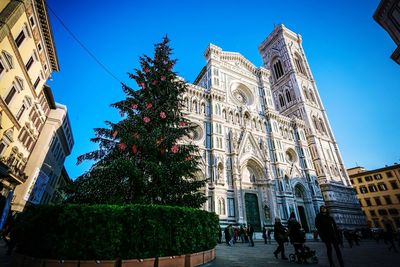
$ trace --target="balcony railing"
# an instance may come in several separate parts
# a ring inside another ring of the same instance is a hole
[[[24,171],[26,164],[23,165],[18,162],[15,158],[11,157],[6,158],[1,156],[0,161],[8,167],[8,176],[16,181],[12,181],[12,182],[20,184],[24,183],[27,179],[28,177],[25,173]]]

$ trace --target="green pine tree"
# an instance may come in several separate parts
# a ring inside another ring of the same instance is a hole
[[[205,196],[198,190],[205,185],[205,181],[196,180],[195,176],[198,169],[199,153],[198,146],[182,142],[185,137],[189,137],[193,126],[183,116],[181,112],[182,103],[181,96],[186,90],[187,85],[176,74],[172,69],[177,61],[170,59],[172,49],[168,46],[169,41],[166,36],[161,43],[156,45],[154,59],[144,56],[140,58],[141,69],[136,69],[134,74],[129,73],[129,77],[135,80],[140,89],[134,90],[123,84],[123,89],[127,98],[111,105],[119,110],[122,118],[118,123],[106,122],[108,128],[95,128],[96,137],[90,140],[99,144],[99,149],[78,157],[78,163],[87,160],[96,160],[91,169],[76,180],[70,193],[70,201],[81,203],[140,203],[198,207],[205,202]]]

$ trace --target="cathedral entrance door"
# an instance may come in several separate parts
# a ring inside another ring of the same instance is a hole
[[[304,230],[304,231],[308,233],[309,231],[309,229],[306,217],[304,206],[299,206],[298,204],[298,212],[300,219],[301,224]]]
[[[259,210],[258,199],[256,194],[246,193],[245,196],[245,201],[246,215],[247,223],[251,224],[253,227],[255,231],[261,231],[261,227]]]

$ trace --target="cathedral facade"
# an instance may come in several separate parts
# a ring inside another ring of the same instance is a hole
[[[263,225],[272,226],[275,217],[279,217],[285,222],[291,212],[295,213],[307,233],[315,229],[314,220],[320,206],[327,205],[336,222],[346,228],[354,228],[363,226],[365,221],[355,194],[350,185],[348,176],[310,69],[303,50],[301,36],[280,25],[258,46],[264,65],[258,68],[239,53],[223,51],[220,47],[210,44],[204,54],[207,63],[193,84],[189,84],[187,93],[183,95],[184,113],[196,126],[190,140],[200,147],[202,158],[198,177],[207,181],[204,191],[208,199],[203,208],[219,215],[221,225],[251,224],[257,230],[261,230]]]

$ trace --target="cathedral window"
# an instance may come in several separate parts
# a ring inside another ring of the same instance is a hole
[[[306,99],[308,100],[309,98],[309,96],[306,88],[304,86],[303,88],[303,93]]]
[[[281,61],[279,60],[278,60],[273,64],[273,68],[276,81],[277,80],[284,75],[284,73]]]
[[[219,198],[218,203],[218,214],[223,215],[225,215],[225,202],[223,198]]]
[[[312,118],[315,130],[319,130],[319,129],[316,117],[314,115]]]
[[[282,95],[279,95],[279,100],[281,108],[282,107],[285,105],[285,101]]]
[[[250,182],[255,183],[256,182],[256,178],[254,174],[251,174],[250,178]]]
[[[235,217],[235,211],[234,198],[228,198],[228,216],[231,217]]]
[[[319,120],[319,121],[322,132],[326,133],[326,129],[324,125],[323,121],[320,117]]]
[[[286,92],[286,98],[288,102],[291,102],[291,96],[289,90],[286,90],[285,94]]]
[[[304,75],[306,75],[305,69],[303,65],[303,63],[299,55],[296,55],[295,57],[295,61],[294,59],[296,65],[297,71]]]
[[[311,89],[309,89],[309,97],[311,101],[315,103],[315,100],[314,95]]]
[[[196,114],[198,111],[198,107],[197,102],[195,99],[192,103],[192,112],[193,110]]]
[[[205,114],[206,112],[205,103],[203,103],[205,102],[201,103],[201,110],[200,110],[202,114]]]

